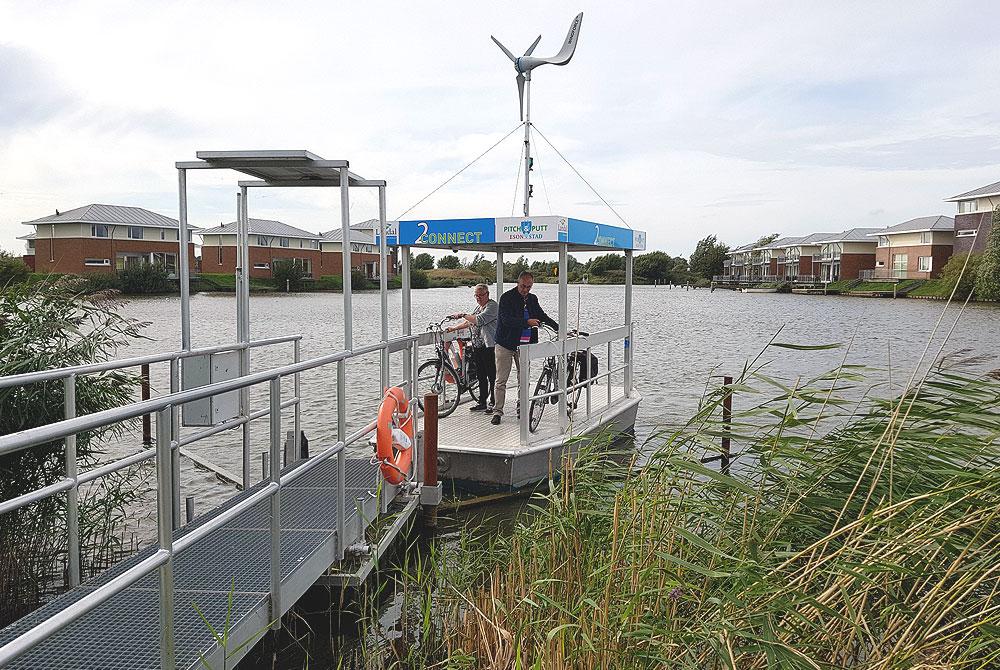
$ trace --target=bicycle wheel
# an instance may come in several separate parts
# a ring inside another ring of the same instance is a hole
[[[451,414],[459,403],[461,386],[457,383],[458,376],[451,364],[438,359],[423,362],[418,369],[418,389],[419,393],[430,392],[438,394],[438,417],[445,417]],[[419,408],[423,409],[422,398],[418,398]]]
[[[530,401],[529,428],[529,432],[535,432],[539,424],[545,407],[548,402],[547,398],[534,398]],[[536,383],[533,396],[550,392],[552,384],[552,371],[547,366],[543,370]]]

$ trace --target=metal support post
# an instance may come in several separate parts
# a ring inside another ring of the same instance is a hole
[[[530,409],[528,384],[530,368],[530,360],[526,346],[520,346],[515,354],[519,357],[518,376],[518,404],[520,413],[519,422],[520,442],[522,446],[527,446],[529,442],[529,425]],[[542,402],[548,402],[547,398]]]
[[[401,246],[401,295],[402,331],[404,336],[412,335],[411,288],[411,259],[409,246]],[[407,347],[404,361],[403,378],[409,381],[413,366],[412,360],[416,358],[418,354],[417,346]],[[414,388],[410,388],[411,397],[414,397]]]
[[[421,391],[419,387],[418,378],[418,374],[419,358],[417,354],[418,348],[414,345],[414,354],[412,357],[411,369],[412,391],[409,407],[410,415],[413,422],[414,430],[413,459],[412,458],[411,469],[413,474],[412,479],[415,482],[419,482],[422,478],[422,446],[423,442],[419,431],[415,429],[418,425],[418,418],[419,406],[416,401]]]
[[[381,313],[381,337],[383,345],[389,340],[388,322],[389,314],[387,289],[388,291],[388,270],[389,264],[387,256],[386,197],[386,186],[378,186],[379,214],[379,273]],[[389,352],[387,347],[382,349],[380,360],[380,389],[383,393],[389,385]]]
[[[238,195],[237,228],[237,341],[241,344],[248,344],[250,339],[249,312],[249,285],[250,281],[249,244],[248,188],[242,186]],[[250,466],[251,456],[251,421],[245,421],[241,427],[242,457],[242,478],[244,491],[251,486]],[[239,394],[240,416],[245,419],[250,413],[250,388],[241,388]],[[240,350],[240,376],[248,375],[250,371],[250,350],[248,346]]]
[[[178,274],[181,309],[181,331],[182,349],[186,351],[191,349],[190,300],[189,289],[188,230],[188,219],[186,169],[178,169],[179,191],[178,266]]]
[[[558,309],[559,343],[560,355],[558,356],[556,388],[563,388],[565,392],[558,394],[559,425],[562,433],[565,433],[569,425],[568,414],[567,394],[565,390],[568,377],[566,364],[568,327],[568,245],[564,243],[559,245],[559,260]]]
[[[424,460],[423,477],[423,486],[429,489],[438,487],[438,395],[433,393],[429,393],[424,396],[423,437]],[[423,521],[427,527],[432,528],[437,527],[437,504],[429,504],[423,507]]]
[[[496,299],[498,302],[504,291],[504,270],[503,251],[496,251]]]
[[[596,372],[592,368],[591,347],[588,347],[585,352],[587,364],[588,376],[587,385],[585,386],[586,398],[586,414],[589,419],[592,411],[592,398],[591,394],[593,383],[592,378]]]
[[[529,204],[531,195],[530,174],[532,167],[532,161],[530,148],[530,105],[531,71],[524,74],[525,80],[525,111],[524,134],[524,152],[525,156],[524,171],[525,175],[523,216],[528,218],[530,209]]]
[[[344,348],[348,350],[353,349],[352,326],[352,294],[351,273],[352,267],[351,260],[349,194],[349,172],[346,167],[340,169],[341,220],[342,240],[341,244],[343,273],[343,289],[344,311],[343,319],[344,331]]]
[[[270,461],[269,468],[270,482],[278,484],[279,488],[270,495],[270,616],[272,629],[279,630],[282,612],[280,594],[281,571],[280,566],[281,529],[280,524],[280,504],[281,492],[280,485],[281,417],[281,378],[276,376],[269,383],[270,418]]]
[[[67,533],[68,559],[67,564],[69,588],[74,588],[81,583],[80,564],[79,504],[77,454],[77,439],[76,434],[65,436],[65,463],[66,477],[73,480],[73,487],[67,490]],[[64,379],[64,419],[76,418],[76,375],[70,375]]]
[[[293,449],[292,461],[297,461],[302,458],[301,445],[301,386],[300,373],[296,372],[293,376],[293,394],[295,399],[295,403],[293,407],[293,427],[294,433],[292,441]],[[294,363],[299,363],[301,359],[300,339],[293,340],[293,359]]]
[[[141,400],[145,401],[150,398],[150,372],[148,364],[142,364],[140,370],[140,392]],[[144,446],[148,447],[152,445],[152,439],[151,414],[144,414],[142,417],[142,442]]]
[[[336,501],[337,523],[337,551],[334,561],[340,561],[344,559],[346,548],[346,458],[344,449],[342,449],[336,454],[337,472],[337,488]]]
[[[611,342],[609,341],[607,345],[607,364],[609,373],[607,377],[607,404],[610,408],[612,401],[612,377],[610,372],[613,368],[612,361],[612,355],[613,351]]]
[[[162,670],[175,670],[174,627],[174,604],[172,538],[173,527],[170,520],[172,515],[171,446],[170,427],[172,408],[168,407],[157,412],[156,423],[156,460],[157,496],[157,531],[159,547],[171,553],[166,562],[158,568],[159,574],[160,665]]]
[[[170,415],[169,430],[170,441],[175,444],[171,446],[172,501],[172,517],[175,530],[181,526],[180,493],[181,482],[180,467],[180,451],[179,447],[180,431],[180,422],[181,406],[176,406],[171,409]],[[180,361],[176,358],[172,358],[170,362],[170,390],[172,394],[180,391]]]
[[[625,253],[625,325],[628,330],[628,334],[625,344],[624,352],[625,380],[625,397],[632,397],[632,389],[633,370],[632,361],[632,300],[633,278],[633,251],[629,248]]]

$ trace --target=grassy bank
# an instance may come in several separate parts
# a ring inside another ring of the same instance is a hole
[[[436,660],[449,665],[486,668],[979,668],[994,667],[1000,656],[1000,388],[996,375],[980,376],[940,369],[892,402],[865,393],[872,383],[857,367],[846,366],[827,375],[786,385],[756,370],[733,384],[737,406],[732,425],[735,459],[731,477],[702,465],[698,457],[716,448],[726,427],[719,420],[722,389],[707,395],[701,410],[681,429],[652,437],[648,461],[637,468],[596,452],[584,458],[539,503],[532,518],[482,552],[456,551],[436,588],[443,612],[436,645],[423,641],[421,664]],[[470,588],[468,574],[480,575]]]

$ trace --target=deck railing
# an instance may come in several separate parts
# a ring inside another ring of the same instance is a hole
[[[584,418],[589,419],[593,413],[592,390],[599,380],[606,379],[607,399],[605,409],[614,405],[612,381],[612,375],[623,374],[624,399],[632,398],[633,389],[634,323],[590,334],[521,346],[518,350],[519,361],[518,394],[520,408],[519,429],[521,446],[530,446],[532,442],[530,419],[532,402],[547,401],[553,397],[558,398],[559,427],[562,434],[570,432],[570,414],[577,409],[572,406],[578,390],[582,389],[585,401]],[[554,358],[556,362],[555,383],[556,390],[545,392],[530,392],[531,376],[531,361]],[[582,354],[587,362],[588,379],[571,384],[562,383],[568,379],[567,357],[575,353]],[[607,351],[606,371],[594,375],[591,365],[593,350],[606,345]],[[613,345],[616,341],[623,341],[622,365],[612,367]]]
[[[173,610],[173,558],[257,503],[270,499],[270,620],[276,628],[283,613],[280,590],[280,490],[330,458],[337,458],[337,558],[342,558],[347,548],[365,529],[346,529],[345,447],[373,432],[374,422],[348,436],[344,410],[346,397],[338,397],[338,441],[284,474],[281,468],[281,409],[300,402],[298,397],[282,401],[281,379],[337,363],[338,386],[346,372],[346,360],[376,352],[406,352],[402,385],[409,387],[412,396],[417,396],[416,351],[417,336],[406,336],[249,374],[231,379],[81,416],[71,410],[76,376],[130,367],[146,362],[175,361],[191,356],[299,340],[299,336],[258,341],[247,345],[228,345],[0,378],[0,388],[56,379],[67,379],[67,417],[61,421],[0,436],[0,456],[59,440],[65,440],[67,474],[61,481],[0,503],[0,514],[67,491],[77,492],[80,485],[147,459],[155,457],[158,551],[0,647],[0,668],[143,578],[154,569],[159,569],[160,667],[175,668]],[[269,416],[269,475],[267,484],[193,530],[173,541],[176,488],[174,462],[181,446],[265,415]],[[156,447],[81,474],[76,472],[75,435],[149,414],[156,414]],[[180,439],[176,411],[186,403],[268,384],[268,410],[203,431],[192,439]],[[418,433],[411,472],[420,473],[421,443]],[[415,418],[417,402],[409,405]]]

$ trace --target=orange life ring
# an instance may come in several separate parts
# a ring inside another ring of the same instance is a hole
[[[376,453],[381,466],[381,471],[386,481],[393,485],[402,483],[411,466],[412,460],[412,445],[414,440],[413,419],[410,415],[400,424],[398,415],[405,415],[409,408],[409,402],[403,389],[399,387],[389,387],[379,407],[376,429]],[[403,444],[393,436],[394,428],[402,431],[409,440],[409,444]]]

